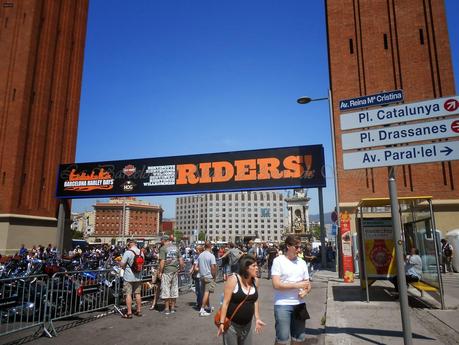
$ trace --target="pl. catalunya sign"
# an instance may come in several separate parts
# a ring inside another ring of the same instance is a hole
[[[382,125],[419,120],[433,119],[437,117],[454,115],[459,113],[459,95],[453,97],[449,97],[407,104],[400,105],[392,107],[386,107],[358,112],[349,113],[341,115],[341,130],[347,130]]]
[[[391,107],[386,107],[341,115],[341,129],[345,131],[353,129],[365,129],[358,131],[342,133],[342,144],[343,150],[372,148],[378,146],[386,146],[421,141],[428,141],[447,138],[459,137],[459,117],[433,121],[427,121],[440,117],[451,116],[459,114],[459,96],[453,96]],[[430,143],[413,146],[393,147],[369,151],[343,152],[344,169],[355,169],[431,162],[455,160],[459,160],[459,141],[447,141],[449,142]],[[411,124],[397,125],[401,122],[408,122],[416,120],[428,120]],[[381,126],[373,129],[366,129],[377,126]]]
[[[326,186],[324,170],[324,153],[322,145],[292,147],[181,156],[82,163],[60,164],[58,176],[56,198],[81,198],[135,195],[160,195],[261,189],[314,188]]]

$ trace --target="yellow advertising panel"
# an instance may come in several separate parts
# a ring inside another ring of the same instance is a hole
[[[394,242],[393,238],[392,223],[391,219],[383,218],[367,218],[363,220],[363,236],[365,249],[366,269],[368,279],[386,279],[397,274]]]

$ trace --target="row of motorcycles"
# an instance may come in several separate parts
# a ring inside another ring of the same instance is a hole
[[[24,322],[35,323],[44,321],[46,314],[52,319],[62,318],[67,316],[85,312],[114,303],[121,293],[122,283],[120,268],[114,255],[92,255],[88,253],[75,258],[59,258],[53,255],[43,259],[23,257],[14,257],[0,267],[0,335],[2,335],[2,326],[6,325],[6,329],[14,328],[14,324],[20,324]],[[145,278],[148,278],[149,271],[145,270]],[[154,265],[156,262],[148,262]]]

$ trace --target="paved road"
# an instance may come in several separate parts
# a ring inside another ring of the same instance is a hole
[[[108,343],[112,345],[131,344],[136,343],[162,345],[187,345],[194,344],[207,345],[222,344],[222,340],[216,336],[216,328],[213,324],[213,317],[199,317],[198,312],[193,310],[194,295],[192,292],[179,297],[177,308],[178,312],[169,316],[164,315],[156,311],[151,311],[145,308],[143,317],[135,317],[129,320],[122,319],[116,314],[110,315],[81,324],[81,319],[74,320],[79,325],[65,329],[65,323],[57,323],[59,335],[51,339],[43,337],[34,339],[27,339],[27,344],[38,345],[72,345],[91,344],[103,345]],[[318,280],[313,283],[313,290],[306,300],[312,319],[307,322],[308,332],[308,344],[324,344],[323,332],[324,328],[321,323],[326,307],[327,282]],[[262,278],[260,293],[260,313],[267,326],[262,334],[253,336],[253,345],[273,344],[275,335],[272,299],[273,290],[270,281]],[[219,283],[215,294],[211,297],[211,301],[214,305],[218,306],[223,288],[223,283]],[[12,337],[0,338],[0,343],[16,344],[23,343],[24,339],[20,342],[12,342]]]

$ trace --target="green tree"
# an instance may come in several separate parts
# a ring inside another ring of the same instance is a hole
[[[183,234],[181,231],[174,229],[174,239],[176,242],[180,242],[182,240]]]
[[[72,239],[84,239],[84,235],[83,232],[81,232],[73,229],[71,230],[72,232]]]
[[[205,233],[202,231],[200,231],[198,235],[198,240],[201,241],[205,241]]]
[[[319,240],[320,238],[320,225],[312,225],[310,228],[310,230],[313,236],[316,240]]]

